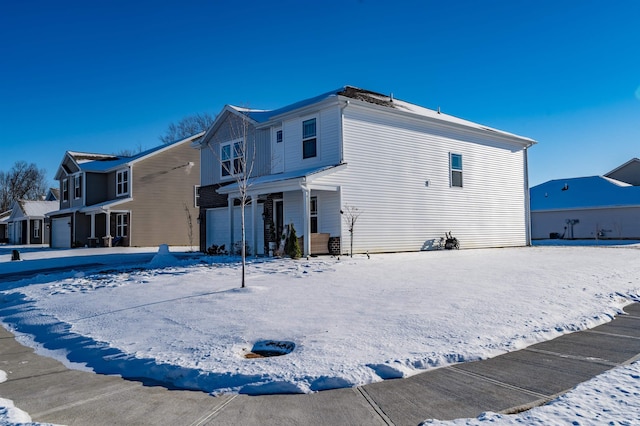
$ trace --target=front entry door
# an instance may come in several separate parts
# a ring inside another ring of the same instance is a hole
[[[284,229],[284,219],[283,204],[283,200],[274,200],[274,222],[276,229],[276,237],[279,241],[283,233]]]

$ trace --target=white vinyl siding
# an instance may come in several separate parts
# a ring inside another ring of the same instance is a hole
[[[317,113],[302,117],[298,117],[284,121],[282,129],[284,137],[284,172],[310,168],[325,165],[334,165],[340,163],[340,110],[338,106],[333,106]],[[316,156],[314,157],[303,159],[303,127],[302,122],[311,118],[316,118]]]
[[[344,129],[344,155],[347,169],[321,179],[319,183],[337,184],[342,186],[342,203],[357,207],[363,212],[356,225],[354,243],[355,251],[410,251],[422,249],[429,240],[438,238],[448,231],[460,239],[462,248],[526,245],[526,216],[525,205],[524,150],[509,143],[483,139],[474,132],[465,132],[385,113],[377,113],[350,106],[345,108]],[[464,191],[451,191],[449,152],[460,153],[464,159]],[[348,229],[342,224],[343,250],[349,236]]]

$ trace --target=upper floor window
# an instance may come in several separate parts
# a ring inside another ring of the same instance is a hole
[[[303,129],[303,159],[315,157],[317,156],[316,123],[316,118],[303,121],[302,125]]]
[[[68,178],[67,180],[66,178],[62,180],[62,201],[64,202],[68,201],[69,190],[68,185]]]
[[[462,168],[462,154],[456,154],[450,153],[450,181],[452,187],[463,187]]]
[[[129,190],[128,187],[129,185],[128,170],[122,170],[116,172],[116,196],[128,194]]]
[[[243,145],[243,140],[220,144],[221,176],[223,177],[230,176],[234,176],[243,172],[243,162],[244,158]]]
[[[77,175],[75,176],[74,177],[74,199],[78,199],[82,197],[82,179],[81,175]]]
[[[283,142],[283,131],[281,130],[277,130],[276,133],[276,142],[279,143]]]

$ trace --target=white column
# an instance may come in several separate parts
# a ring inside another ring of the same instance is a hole
[[[231,253],[233,252],[234,234],[234,211],[233,213],[234,200],[230,195],[228,198],[228,203],[229,225],[229,239],[228,252]]]
[[[252,227],[252,237],[251,235],[252,240],[250,244],[252,248],[254,256],[257,256],[257,250],[258,252],[257,243],[258,240],[257,235],[257,220],[256,216],[257,208],[257,197],[252,196],[251,201],[251,205]]]
[[[107,236],[106,241],[108,248],[111,244],[110,243],[111,240],[110,235],[111,237],[110,222],[110,211],[107,210],[105,213],[106,217],[106,224],[105,226],[106,238]]]
[[[95,212],[91,212],[93,213],[90,213],[90,225],[91,227],[90,238],[93,239],[95,238]]]
[[[28,218],[26,221],[26,244],[31,244],[31,231],[30,222],[31,222]]]
[[[304,186],[302,187],[303,197],[303,224],[304,240],[303,255],[306,256],[310,255],[311,240],[310,214],[310,194],[311,190]]]

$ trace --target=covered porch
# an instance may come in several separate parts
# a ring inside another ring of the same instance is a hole
[[[247,182],[245,191],[247,202],[245,210],[245,226],[250,231],[246,235],[246,243],[257,253],[269,254],[281,248],[281,237],[287,225],[293,224],[300,242],[303,256],[332,253],[339,254],[340,250],[341,224],[340,208],[341,202],[341,189],[339,185],[320,184],[319,179],[335,172],[346,165],[340,165],[260,177]],[[234,211],[243,193],[235,183],[218,189],[218,193],[228,195],[226,226],[215,225],[220,231],[229,233],[225,242],[231,247],[242,237],[233,231],[239,228],[234,221],[238,219]]]

